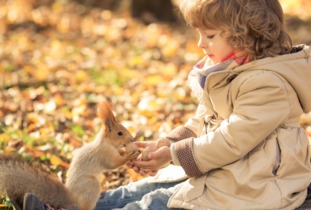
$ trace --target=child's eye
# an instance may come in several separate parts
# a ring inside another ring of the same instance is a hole
[[[214,38],[215,35],[208,35],[206,36],[209,40],[210,39]]]

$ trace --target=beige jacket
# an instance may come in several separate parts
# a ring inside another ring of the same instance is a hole
[[[190,84],[200,101],[196,116],[189,120],[186,126],[194,132],[199,137],[185,139],[172,144],[176,163],[180,164],[189,177],[169,200],[168,206],[172,208],[179,208],[201,210],[206,209],[233,210],[256,209],[294,209],[302,204],[306,196],[306,190],[310,183],[311,179],[310,161],[307,136],[299,124],[300,115],[304,112],[311,111],[311,49],[307,46],[300,46],[291,54],[254,61],[230,70],[214,72],[207,76],[204,92],[198,90],[190,72]],[[165,169],[154,179],[165,181],[182,179],[184,174],[180,172],[170,173],[169,169]]]

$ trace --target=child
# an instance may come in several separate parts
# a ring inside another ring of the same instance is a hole
[[[132,162],[133,168],[138,171],[152,174],[172,161],[175,165],[160,170],[155,177],[150,177],[104,193],[97,204],[96,209],[219,209],[295,209],[303,203],[311,180],[310,161],[307,136],[299,124],[300,114],[311,111],[311,49],[304,45],[293,47],[289,35],[285,32],[282,8],[277,0],[185,0],[179,5],[187,22],[196,29],[200,36],[198,45],[206,55],[189,73],[189,83],[199,102],[196,114],[186,124],[171,131],[166,137],[172,142],[167,146],[160,146],[163,139],[156,142],[137,142],[137,146],[145,148],[148,152],[147,157]]]

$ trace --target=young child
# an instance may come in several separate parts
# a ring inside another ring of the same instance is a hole
[[[148,152],[147,157],[132,162],[133,168],[138,171],[152,174],[158,171],[156,175],[104,193],[98,202],[96,209],[147,209],[151,210],[166,209],[257,209],[295,209],[304,202],[311,179],[310,161],[307,136],[299,124],[300,114],[311,111],[311,48],[304,45],[293,47],[290,38],[284,28],[283,12],[280,3],[276,0],[184,0],[179,5],[187,22],[196,29],[200,36],[198,45],[206,55],[189,73],[189,84],[199,101],[196,114],[183,126],[176,128],[168,134],[166,139],[155,142],[137,142],[137,146],[144,148]],[[162,146],[164,140],[170,140],[171,144]],[[165,168],[170,162],[175,164]]]

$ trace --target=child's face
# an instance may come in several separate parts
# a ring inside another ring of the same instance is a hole
[[[197,28],[200,37],[198,43],[198,47],[202,49],[205,55],[208,55],[210,59],[214,62],[214,64],[224,61],[231,53],[232,55],[233,50],[229,45],[226,40],[226,38],[224,34],[221,35],[222,30],[214,30],[199,28]]]

